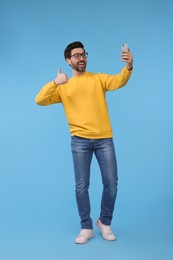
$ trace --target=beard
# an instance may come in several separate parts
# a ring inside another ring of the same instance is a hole
[[[72,69],[73,69],[79,72],[84,72],[86,69],[87,62],[85,61],[80,61],[76,63],[71,62],[71,65]]]

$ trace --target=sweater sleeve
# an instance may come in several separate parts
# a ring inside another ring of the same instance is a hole
[[[62,103],[61,98],[59,94],[58,87],[60,86],[57,86],[54,82],[54,81],[47,83],[40,91],[37,95],[35,101],[38,105],[44,106],[57,103]]]
[[[118,74],[112,75],[108,74],[104,74],[100,73],[98,74],[102,83],[102,85],[105,90],[106,91],[115,90],[120,88],[127,84],[128,81],[132,73],[132,69],[131,71],[128,70],[126,66],[121,70],[122,71]]]

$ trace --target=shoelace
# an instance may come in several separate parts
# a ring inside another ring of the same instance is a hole
[[[106,226],[108,227],[105,227],[103,232],[107,235],[107,236],[112,235],[112,231],[110,227],[111,226]]]
[[[79,233],[81,234],[78,235],[78,237],[85,237],[87,234],[87,232],[83,231]]]

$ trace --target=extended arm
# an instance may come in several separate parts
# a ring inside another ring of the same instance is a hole
[[[127,50],[129,51],[122,51],[121,58],[122,56],[122,61],[127,63],[125,67],[123,68],[119,74],[112,75],[108,74],[100,74],[101,82],[102,80],[103,87],[106,91],[113,90],[115,90],[122,87],[127,84],[128,81],[131,75],[133,67],[133,56],[129,49]]]

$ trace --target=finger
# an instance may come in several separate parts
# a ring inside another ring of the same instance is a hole
[[[61,74],[61,68],[58,69],[58,74]]]
[[[128,60],[129,58],[129,56],[125,55],[123,55],[120,57],[124,60]]]

